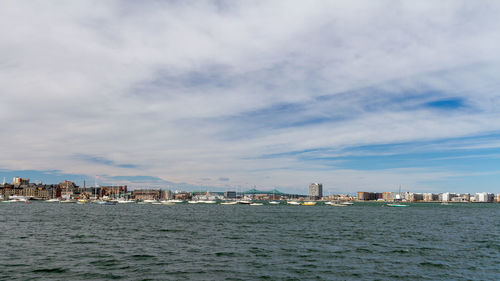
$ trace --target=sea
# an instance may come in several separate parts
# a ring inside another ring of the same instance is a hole
[[[0,280],[500,280],[500,204],[461,204],[443,205],[435,203],[415,203],[405,208],[390,207],[381,203],[356,203],[350,207],[269,205],[262,206],[202,204],[154,205],[125,204],[107,205],[34,202],[30,204],[20,203],[0,204]]]

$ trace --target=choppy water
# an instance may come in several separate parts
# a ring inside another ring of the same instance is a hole
[[[236,206],[189,204],[171,206],[159,205],[122,205],[106,206],[91,204],[84,205],[48,203],[16,204],[0,204],[0,280],[92,280],[113,279],[136,280],[340,280],[360,279],[369,280],[447,280],[451,279],[500,280],[500,204],[465,204],[446,206],[435,204],[415,204],[408,208],[392,208],[373,203],[359,204],[349,207],[309,206]]]

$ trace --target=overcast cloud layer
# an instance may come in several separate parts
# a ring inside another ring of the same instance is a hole
[[[116,1],[3,1],[0,10],[0,169],[4,171],[56,171],[63,174],[101,175],[110,182],[144,186],[179,183],[189,186],[252,187],[267,189],[275,187],[292,192],[305,192],[309,182],[322,181],[327,191],[387,190],[402,185],[415,191],[442,190],[495,191],[500,183],[500,150],[500,35],[500,3],[495,1]],[[489,158],[483,169],[468,168],[467,161]],[[484,178],[483,187],[464,184],[477,182],[478,177]]]

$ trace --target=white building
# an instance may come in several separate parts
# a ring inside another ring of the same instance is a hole
[[[476,199],[475,202],[493,202],[494,200],[494,194],[484,192],[482,193],[476,193],[475,198]]]
[[[309,196],[312,198],[320,199],[323,195],[322,190],[322,184],[320,183],[312,183],[309,187]]]

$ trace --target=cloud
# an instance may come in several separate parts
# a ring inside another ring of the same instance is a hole
[[[102,157],[83,154],[76,154],[71,157],[72,158],[76,160],[87,162],[94,164],[98,164],[102,165],[115,167],[120,168],[136,169],[140,167],[139,166],[134,164],[121,164],[115,163],[115,161]]]
[[[0,14],[0,125],[4,137],[0,139],[1,167],[8,170],[58,170],[70,174],[125,176],[147,175],[152,185],[160,184],[156,179],[200,187],[223,174],[236,186],[278,186],[285,190],[303,191],[310,181],[322,179],[325,186],[346,186],[343,190],[355,189],[377,181],[382,185],[406,179],[412,184],[439,179],[433,168],[411,167],[403,172],[388,169],[383,176],[340,166],[346,159],[326,161],[293,153],[299,151],[346,153],[350,148],[407,143],[437,142],[448,139],[464,138],[463,146],[479,145],[473,138],[499,132],[500,126],[492,121],[500,118],[498,72],[500,68],[498,15],[500,7],[495,1],[447,1],[443,2],[353,1],[263,1],[245,2],[223,1],[191,2],[75,1],[62,3],[13,1],[5,4]],[[495,145],[497,140],[481,139],[481,147]],[[229,184],[219,179],[214,184]],[[278,158],[262,155],[283,155]]]

